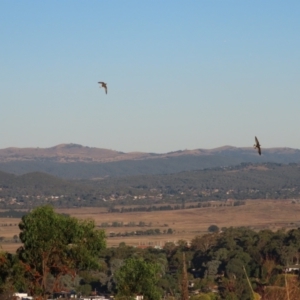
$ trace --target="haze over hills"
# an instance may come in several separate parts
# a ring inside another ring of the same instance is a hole
[[[158,154],[156,153],[132,152],[127,153],[106,149],[92,147],[88,147],[76,144],[63,144],[48,148],[12,148],[0,149],[0,170],[20,175],[30,172],[44,172],[59,177],[73,179],[87,179],[111,176],[115,177],[120,176],[150,174],[168,174],[177,172],[236,165],[245,162],[258,163],[263,162],[286,163],[300,163],[300,150],[289,148],[274,148],[262,149],[262,156],[258,155],[255,149],[251,148],[240,148],[228,146],[212,149],[181,150],[172,152]]]

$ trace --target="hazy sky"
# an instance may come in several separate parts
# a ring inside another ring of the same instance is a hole
[[[24,1],[1,0],[0,5],[0,102],[1,131],[0,148],[13,147],[50,147],[63,143],[73,143],[122,151],[166,152],[186,149],[213,148],[228,145],[239,147],[251,147],[254,143],[254,135],[258,137],[263,147],[283,147],[300,148],[300,1],[264,0],[148,0],[78,1],[74,0]],[[108,94],[98,87],[97,81],[105,81],[108,85]]]

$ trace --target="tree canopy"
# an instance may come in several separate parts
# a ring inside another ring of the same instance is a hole
[[[51,206],[42,206],[35,209],[27,215],[23,216],[19,227],[21,231],[20,236],[23,246],[18,249],[18,253],[20,260],[25,268],[25,274],[30,283],[30,289],[32,293],[43,295],[59,290],[60,277],[67,274],[75,276],[77,270],[99,268],[97,257],[98,252],[106,246],[104,231],[95,229],[95,225],[93,221],[89,220],[79,220],[75,218],[55,213]],[[51,277],[52,284],[48,284]]]
[[[152,262],[148,262],[141,258],[128,258],[125,262],[123,266],[117,271],[115,275],[117,284],[118,296],[119,298],[130,299],[135,295],[141,294],[147,299],[152,300],[156,300],[160,299],[160,293],[157,287],[157,284],[161,270],[160,266],[157,264]]]

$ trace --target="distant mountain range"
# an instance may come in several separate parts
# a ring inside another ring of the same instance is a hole
[[[62,144],[49,148],[12,148],[0,149],[0,170],[20,175],[30,172],[43,172],[63,178],[72,179],[86,179],[123,176],[131,175],[162,174],[167,174],[185,171],[196,170],[237,165],[244,162],[258,163],[269,162],[285,164],[292,163],[300,163],[300,150],[288,148],[274,148],[262,149],[262,156],[258,155],[256,150],[252,148],[240,148],[228,146],[212,149],[201,149],[177,151],[159,154],[155,153],[131,152],[127,153],[100,148],[88,147],[76,144]]]

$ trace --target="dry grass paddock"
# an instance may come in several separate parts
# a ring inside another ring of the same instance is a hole
[[[117,246],[120,242],[124,242],[129,245],[163,245],[168,241],[175,241],[182,239],[189,241],[194,237],[207,231],[208,227],[213,224],[220,228],[225,227],[247,226],[254,230],[267,229],[276,230],[283,227],[288,228],[300,227],[300,204],[296,204],[289,200],[265,200],[248,200],[245,205],[237,206],[220,206],[201,208],[178,210],[143,212],[115,213],[108,213],[102,208],[83,208],[57,209],[56,211],[60,213],[66,213],[77,218],[88,219],[93,219],[98,226],[102,223],[122,222],[125,224],[131,222],[137,223],[142,222],[147,224],[151,223],[151,227],[112,227],[104,228],[108,236],[112,232],[116,233],[121,232],[151,229],[159,228],[162,231],[171,228],[176,232],[173,234],[167,234],[143,236],[113,237],[107,237],[107,246]],[[21,219],[4,218],[0,218],[0,232],[0,236],[11,238],[16,234],[20,234],[18,226],[1,226],[3,224],[17,224]],[[2,243],[2,250],[14,252],[21,244],[11,243]]]

